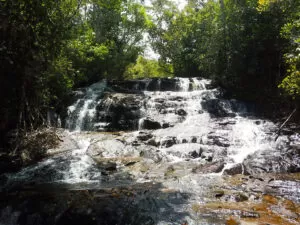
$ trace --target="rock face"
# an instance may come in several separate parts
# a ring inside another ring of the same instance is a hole
[[[160,129],[162,127],[160,123],[152,120],[150,119],[144,119],[142,123],[142,127],[145,129],[149,129],[151,130]]]
[[[106,94],[104,97],[96,107],[96,112],[95,129],[98,130],[116,131],[125,130],[137,130],[139,125],[139,120],[141,116],[141,108],[143,104],[144,100],[143,95],[133,94],[121,94]]]
[[[249,113],[250,106],[249,106],[244,103],[240,102],[236,100],[213,99],[208,99],[202,102],[201,103],[203,108],[216,117],[233,117],[238,113],[242,113],[244,114]]]

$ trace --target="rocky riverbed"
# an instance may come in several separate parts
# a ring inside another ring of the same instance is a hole
[[[300,135],[294,132],[286,132],[277,137],[278,125],[270,121],[257,117],[253,105],[233,100],[222,98],[222,91],[212,86],[208,80],[197,78],[180,78],[175,79],[102,82],[74,93],[74,103],[68,108],[69,112],[64,124],[67,129],[58,129],[60,147],[47,150],[47,158],[16,173],[1,174],[1,183],[0,224],[10,225],[53,224],[133,224],[184,224],[215,225],[255,224],[259,225],[300,224]]]

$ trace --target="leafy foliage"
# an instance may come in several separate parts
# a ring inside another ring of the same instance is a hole
[[[141,56],[139,56],[135,64],[130,64],[127,68],[123,76],[127,79],[131,79],[150,78],[157,78],[168,77],[172,77],[173,75],[172,71],[173,71],[172,65],[168,64],[166,64],[160,65],[158,61],[156,60],[146,59]]]
[[[187,6],[180,11],[172,0],[152,0],[152,7],[145,7],[141,1],[133,0],[10,0],[0,2],[0,63],[1,67],[0,92],[2,99],[0,103],[0,135],[2,139],[10,129],[26,130],[46,124],[45,116],[48,109],[59,110],[65,99],[73,88],[89,84],[103,78],[114,79],[133,79],[146,77],[193,76],[204,76],[212,79],[221,86],[227,89],[231,96],[263,103],[279,100],[279,90],[298,102],[300,94],[300,77],[299,73],[300,61],[299,53],[300,45],[300,2],[296,0],[219,0],[189,0]],[[148,33],[152,47],[161,57],[157,60],[142,58],[146,44],[145,34]]]
[[[295,100],[299,101],[300,93],[300,3],[297,1],[291,6],[292,8],[288,21],[282,28],[281,35],[287,39],[288,39],[290,43],[287,48],[287,52],[284,56],[285,62],[287,66],[287,75],[282,81],[279,87],[284,90],[285,93],[290,96]]]

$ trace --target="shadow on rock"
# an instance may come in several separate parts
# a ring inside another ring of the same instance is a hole
[[[0,224],[11,225],[31,225],[35,224],[54,225],[52,224],[61,225],[69,224],[76,225],[117,225],[166,224],[183,224],[188,213],[181,211],[189,198],[189,194],[167,190],[159,183],[145,183],[139,184],[132,181],[131,184],[111,187],[85,188],[79,188],[79,186],[49,185],[42,185],[6,193],[1,193],[1,203]]]

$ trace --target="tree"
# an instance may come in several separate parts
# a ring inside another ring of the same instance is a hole
[[[284,57],[287,69],[287,75],[282,81],[278,87],[283,90],[285,94],[292,97],[293,100],[296,100],[296,104],[299,104],[300,90],[300,5],[299,1],[291,1],[287,11],[290,12],[286,15],[288,15],[287,21],[282,28],[281,35],[289,41],[289,45],[287,46],[286,51]]]
[[[157,60],[149,59],[145,59],[144,57],[140,56],[139,56],[135,64],[129,64],[129,65],[126,69],[124,76],[127,79],[132,79],[151,78],[173,77],[173,70],[172,65],[168,64],[162,65]]]
[[[15,0],[9,1],[1,1],[1,10],[0,15],[1,19],[0,34],[0,58],[1,72],[0,83],[1,95],[4,100],[1,103],[0,112],[2,119],[0,128],[1,138],[9,130],[17,127],[26,130],[37,126],[44,122],[44,118],[45,112],[48,108],[48,104],[49,94],[47,84],[48,77],[44,73],[52,60],[60,54],[61,47],[69,37],[75,21],[79,14],[80,1],[74,0],[62,0],[58,1],[42,0],[33,0],[29,1]]]
[[[142,53],[144,48],[143,37],[144,32],[152,25],[149,19],[145,9],[142,5],[133,0],[124,1],[116,0],[96,0],[91,2],[92,6],[89,15],[90,15],[89,22],[95,33],[95,39],[96,43],[107,47],[108,53],[101,68],[100,72],[102,76],[121,79],[126,67],[137,59],[138,55]]]

